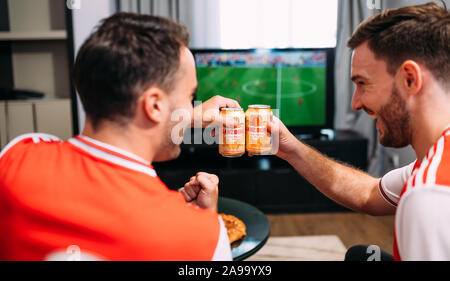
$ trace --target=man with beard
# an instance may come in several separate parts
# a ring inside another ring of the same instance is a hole
[[[216,96],[194,109],[192,104],[197,86],[194,58],[188,48],[189,33],[185,27],[164,18],[127,13],[118,13],[104,20],[84,43],[79,52],[74,67],[74,82],[86,112],[87,119],[83,133],[64,142],[51,135],[41,134],[28,134],[15,139],[0,153],[0,260],[34,260],[89,259],[112,260],[231,260],[231,252],[226,230],[217,213],[218,189],[218,176],[200,172],[192,177],[181,192],[171,191],[160,181],[151,162],[172,160],[180,154],[180,147],[176,143],[180,132],[171,133],[180,119],[171,117],[174,112],[185,113],[188,119],[179,130],[185,129],[191,122],[190,116],[202,116],[201,111],[218,113],[220,107],[239,107],[236,101]]]
[[[380,179],[343,164],[337,163],[304,144],[294,137],[277,118],[272,125],[272,131],[278,130],[280,140],[277,156],[287,161],[302,175],[320,191],[333,200],[353,210],[374,215],[396,215],[394,253],[395,260],[450,260],[450,78],[450,16],[448,10],[434,3],[387,10],[362,22],[347,44],[354,51],[352,61],[352,80],[356,85],[351,107],[355,110],[363,110],[377,120],[376,127],[379,133],[379,141],[383,146],[398,147],[413,145],[418,160],[407,166],[390,172]],[[349,249],[345,260],[365,260],[374,252],[366,246],[359,245]],[[392,260],[392,256],[382,252],[381,259]]]

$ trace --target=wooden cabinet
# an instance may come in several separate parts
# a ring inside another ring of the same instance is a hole
[[[2,149],[6,144],[17,136],[27,133],[35,132],[52,134],[64,140],[69,139],[72,135],[72,119],[70,99],[44,99],[40,100],[0,101],[0,145]]]
[[[0,0],[0,88],[11,89],[23,89],[45,93],[45,98],[29,100],[0,100],[0,148],[4,147],[13,138],[24,133],[39,132],[53,134],[64,140],[73,135],[72,111],[70,98],[72,91],[70,80],[70,48],[72,44],[69,39],[67,26],[68,18],[66,8],[66,1],[54,0]]]
[[[0,75],[0,87],[33,90],[44,93],[46,97],[69,98],[71,93],[69,71],[68,38],[67,40],[65,1],[53,0],[1,0],[3,9],[0,16],[9,20],[0,22],[0,54],[5,65],[0,68],[6,75]]]
[[[71,105],[69,99],[56,99],[50,100],[35,101],[34,104],[35,115],[34,119],[36,124],[35,131],[55,135],[64,140],[69,139],[72,135],[72,125]]]

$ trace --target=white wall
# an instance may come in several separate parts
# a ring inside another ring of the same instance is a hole
[[[117,9],[115,0],[77,0],[81,2],[80,9],[73,9],[72,14],[74,38],[74,44],[75,58],[79,49],[83,43],[91,33],[94,27],[98,24],[100,20],[109,16],[116,12]],[[80,133],[83,130],[85,122],[85,114],[80,101],[80,100],[77,94],[78,108],[78,116]]]
[[[220,1],[210,0],[183,0],[179,1],[180,9],[180,22],[188,27],[190,31],[190,48],[220,48]],[[159,14],[160,16],[164,16],[163,14]]]

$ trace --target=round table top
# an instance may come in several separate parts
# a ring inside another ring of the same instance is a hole
[[[266,242],[269,236],[270,230],[270,224],[265,215],[258,209],[244,202],[228,198],[219,197],[218,204],[218,212],[228,214],[235,216],[244,222],[247,228],[247,234],[242,241],[237,241],[232,244],[232,256],[234,261],[244,260],[257,252]]]

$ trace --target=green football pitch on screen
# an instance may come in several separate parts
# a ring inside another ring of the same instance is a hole
[[[234,67],[230,66],[206,67],[197,67],[197,74],[199,85],[197,95],[197,99],[203,102],[215,95],[219,95],[237,100],[245,111],[250,104],[263,104],[270,105],[272,109],[279,109],[278,116],[286,126],[319,126],[325,124],[326,91],[325,87],[326,83],[326,66],[298,67]]]

